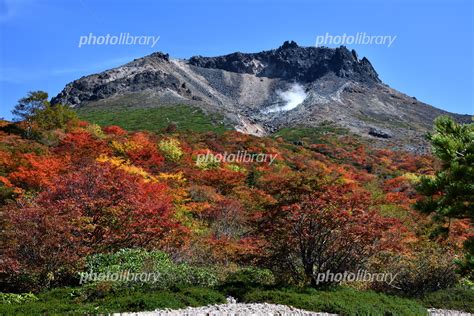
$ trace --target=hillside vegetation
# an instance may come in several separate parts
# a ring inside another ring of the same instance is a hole
[[[173,124],[180,130],[185,131],[187,130],[197,132],[213,131],[217,133],[221,133],[231,128],[223,122],[223,118],[218,116],[217,114],[207,115],[199,108],[183,105],[167,106],[146,108],[134,107],[123,107],[117,106],[92,108],[88,107],[82,108],[77,111],[80,118],[90,122],[98,124],[102,126],[116,125],[130,131],[134,131],[145,130],[154,132],[158,132]]]
[[[221,302],[226,294],[245,302],[264,301],[294,305],[302,308],[353,315],[371,314],[412,315],[423,313],[423,306],[452,306],[473,312],[472,304],[462,304],[473,292],[467,289],[472,283],[471,256],[463,245],[473,231],[468,215],[471,210],[469,185],[462,182],[459,172],[470,174],[471,149],[465,149],[463,137],[470,137],[468,125],[462,127],[447,119],[439,120],[434,138],[439,149],[446,142],[457,149],[442,157],[442,163],[433,157],[373,148],[342,130],[325,125],[317,129],[282,130],[273,136],[260,138],[231,131],[196,131],[206,126],[196,126],[181,115],[194,113],[187,107],[143,112],[134,109],[129,115],[100,112],[81,113],[96,123],[78,120],[67,108],[51,106],[46,102],[22,122],[0,126],[0,236],[2,255],[0,269],[1,313],[90,312],[129,311]],[[81,274],[86,273],[156,273],[160,276],[155,282],[94,280],[81,284]],[[340,281],[318,278],[323,273],[355,273],[362,271],[395,275],[393,281]],[[448,197],[465,207],[465,213],[457,212],[447,220],[429,208],[436,201],[436,207],[450,204]],[[442,192],[448,182],[468,193],[423,197],[416,188],[421,184],[425,191],[437,184],[437,192]],[[413,209],[415,204],[423,205],[426,214]],[[451,138],[440,137],[448,129],[453,130]],[[165,125],[164,117],[176,123]],[[150,130],[141,130],[145,121]],[[454,162],[451,166],[445,163],[444,158]]]

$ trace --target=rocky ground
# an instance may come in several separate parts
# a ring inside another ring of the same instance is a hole
[[[117,313],[112,315],[121,316],[192,316],[199,316],[203,315],[216,316],[224,316],[253,315],[258,316],[263,315],[267,316],[274,315],[282,316],[286,315],[299,316],[326,316],[337,315],[334,314],[306,311],[283,305],[269,304],[265,303],[259,304],[246,304],[239,303],[235,304],[231,304],[213,305],[195,308],[189,307],[185,309],[175,310],[168,309],[134,313]],[[473,314],[458,311],[435,309],[428,310],[430,316],[468,316]]]
[[[264,315],[268,316],[273,315],[277,315],[281,316],[285,315],[300,316],[327,316],[338,315],[328,313],[307,311],[284,305],[261,303],[246,304],[242,303],[238,303],[231,297],[227,298],[228,304],[211,305],[200,307],[189,307],[177,310],[165,309],[145,312],[131,313],[115,313],[114,316],[199,316],[203,315],[216,316],[222,316],[253,315],[257,316]],[[428,312],[430,316],[464,316],[473,315],[473,314],[451,310],[433,309],[429,309]]]
[[[134,315],[141,316],[193,316],[208,315],[213,316],[236,315],[285,315],[318,316],[329,316],[334,314],[313,312],[297,309],[289,306],[263,303],[251,304],[236,303],[234,304],[229,304],[213,305],[195,308],[189,307],[185,309],[177,310],[159,310],[148,312],[117,314],[113,315],[122,315],[130,316]]]
[[[238,303],[236,304],[231,304],[213,305],[195,308],[189,307],[184,309],[176,310],[165,309],[146,312],[132,313],[116,313],[115,316],[168,316],[199,316],[203,315],[216,316],[222,316],[253,315],[257,316],[264,315],[277,315],[281,316],[285,315],[300,316],[326,316],[337,315],[333,314],[307,311],[283,305],[269,304],[265,303],[257,304],[248,304]],[[428,310],[430,316],[468,316],[473,314],[458,311],[435,309]]]

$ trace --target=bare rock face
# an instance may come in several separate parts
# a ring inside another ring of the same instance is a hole
[[[244,54],[239,52],[219,57],[193,57],[188,61],[192,65],[205,68],[219,69],[237,73],[251,74],[260,77],[276,78],[286,80],[307,83],[312,82],[321,77],[329,73],[333,73],[340,77],[363,82],[380,82],[377,74],[370,63],[366,58],[359,60],[355,51],[350,51],[344,46],[335,49],[314,47],[300,47],[293,41],[289,42],[287,41],[277,49],[253,54]]]
[[[201,107],[206,112],[218,112],[239,131],[259,135],[266,135],[285,127],[302,126],[312,127],[331,122],[384,146],[414,151],[426,148],[424,134],[432,128],[433,120],[440,115],[450,115],[459,121],[470,122],[471,116],[452,114],[421,102],[382,83],[377,73],[367,58],[359,59],[357,53],[342,46],[336,49],[321,47],[300,47],[294,41],[288,41],[276,49],[255,53],[236,53],[215,57],[193,57],[188,60],[173,59],[167,54],[157,52],[113,69],[81,78],[68,84],[52,101],[86,109],[97,106],[153,107],[183,104]]]
[[[140,91],[148,89],[170,89],[186,96],[188,94],[179,81],[170,73],[158,69],[158,65],[169,63],[169,55],[158,52],[150,55],[145,58],[139,59],[125,65],[102,73],[84,77],[69,84],[64,89],[59,95],[52,99],[52,103],[64,103],[74,106],[105,99],[114,95]]]
[[[368,134],[369,132],[369,135],[380,138],[392,138],[392,135],[390,133],[383,131],[379,129],[374,128],[370,128]]]

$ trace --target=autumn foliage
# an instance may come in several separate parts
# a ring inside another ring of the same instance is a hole
[[[55,284],[69,284],[83,264],[85,255],[114,251],[123,248],[144,248],[165,250],[178,260],[203,264],[236,265],[257,265],[270,268],[288,282],[311,283],[313,273],[330,269],[334,271],[353,270],[365,265],[370,258],[380,252],[402,252],[409,256],[412,243],[428,238],[430,231],[430,218],[416,213],[410,207],[418,197],[413,187],[419,176],[433,174],[433,161],[431,157],[373,149],[350,137],[328,138],[324,143],[305,146],[294,145],[279,138],[259,138],[234,132],[222,134],[181,134],[169,129],[160,135],[146,132],[130,133],[117,126],[103,127],[79,121],[76,126],[56,131],[52,141],[45,142],[30,139],[11,131],[0,131],[0,237],[2,254],[0,261],[0,287],[17,290],[22,281],[26,290],[35,286],[39,288]],[[274,162],[220,162],[203,166],[196,163],[196,156],[203,152],[236,152],[243,151],[278,155]],[[455,221],[451,224],[454,228],[447,239],[436,241],[456,253],[470,228],[468,223]]]
[[[300,202],[283,207],[264,221],[265,230],[269,237],[270,245],[270,262],[283,269],[280,273],[285,274],[299,282],[315,284],[316,273],[323,273],[328,270],[336,273],[358,269],[373,255],[379,251],[396,247],[389,230],[398,229],[398,220],[381,217],[374,208],[369,192],[361,190],[351,184],[336,184],[322,187],[305,198]]]

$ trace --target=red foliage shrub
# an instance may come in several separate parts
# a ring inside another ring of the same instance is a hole
[[[18,167],[14,172],[10,173],[9,177],[13,183],[20,187],[34,189],[38,190],[52,185],[54,182],[53,178],[57,176],[60,172],[68,167],[68,158],[64,158],[53,156],[39,156],[33,153],[27,153],[25,154],[18,154],[16,158],[20,165]]]
[[[375,211],[370,209],[372,205],[370,194],[351,185],[329,185],[315,192],[302,201],[283,208],[274,212],[269,212],[263,222],[265,235],[269,242],[270,258],[270,263],[286,277],[291,276],[295,281],[306,282],[316,285],[316,274],[330,270],[335,273],[358,268],[378,251],[390,243],[384,238],[390,227],[395,224],[396,220],[384,218]]]
[[[132,141],[138,145],[138,148],[127,151],[127,155],[132,163],[136,165],[146,169],[147,171],[156,172],[163,165],[164,161],[164,157],[159,153],[155,142],[151,141],[148,135],[143,133],[137,133],[132,136]]]
[[[3,215],[9,229],[6,233],[9,241],[7,255],[12,271],[18,266],[21,272],[38,273],[46,279],[47,274],[60,275],[74,269],[84,256],[92,253],[115,250],[128,247],[155,247],[159,248],[177,246],[186,231],[174,220],[171,204],[165,184],[145,183],[139,178],[103,164],[92,164],[71,172],[64,176],[56,178],[53,186],[30,201],[24,199],[20,200],[14,205],[7,205],[3,210]]]
[[[190,168],[187,172],[186,177],[192,179],[197,183],[203,185],[211,186],[216,188],[219,193],[224,194],[231,192],[232,188],[242,184],[246,176],[242,173],[220,168],[218,169],[201,171],[194,168]]]
[[[120,127],[115,125],[111,125],[111,126],[104,127],[102,130],[107,134],[111,135],[120,136],[127,134],[127,131],[126,131]]]
[[[59,155],[70,155],[72,164],[78,166],[87,164],[93,161],[102,154],[106,154],[111,152],[111,150],[106,142],[101,140],[97,139],[88,132],[81,129],[76,129],[66,134],[59,145],[52,150],[55,153]]]

